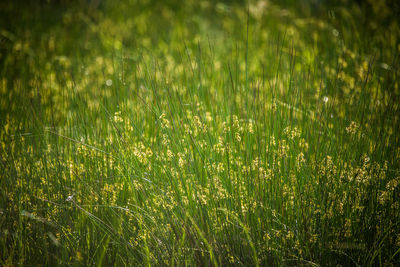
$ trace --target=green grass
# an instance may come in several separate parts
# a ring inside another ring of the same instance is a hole
[[[384,4],[285,1],[280,4],[268,1],[230,2],[200,1],[109,1],[41,1],[11,1],[0,4],[0,262],[4,266],[24,265],[121,266],[194,266],[338,266],[400,265],[400,99],[399,78],[400,26],[396,15],[400,7],[389,1]]]

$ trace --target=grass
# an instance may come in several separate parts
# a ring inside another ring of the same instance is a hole
[[[155,1],[42,1],[12,1],[0,4],[0,265],[146,266],[155,265],[242,266],[338,266],[398,265],[400,261],[400,176],[399,71],[400,33],[397,4],[389,1],[383,4],[284,1],[279,5],[273,1],[226,2],[204,1],[170,1],[163,3]]]

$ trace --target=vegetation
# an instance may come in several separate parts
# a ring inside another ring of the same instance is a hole
[[[253,266],[310,265],[315,266],[400,265],[400,111],[399,64],[400,42],[399,7],[394,1],[363,3],[340,1],[241,1],[229,2],[205,1],[1,1],[0,9],[0,265],[140,266],[144,265]]]

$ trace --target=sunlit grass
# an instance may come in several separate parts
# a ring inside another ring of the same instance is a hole
[[[390,14],[390,6],[375,6],[369,27],[363,27],[364,9],[348,2],[334,7],[287,3],[287,8],[265,1],[227,4],[210,2],[130,3],[126,1],[103,1],[99,6],[76,3],[67,7],[61,2],[23,7],[17,3],[1,4],[3,11],[14,23],[10,25],[1,20],[0,81],[0,189],[0,264],[5,265],[168,265],[226,266],[315,265],[399,265],[400,246],[399,185],[400,181],[399,108],[399,24]],[[388,31],[379,31],[376,25],[385,26]]]

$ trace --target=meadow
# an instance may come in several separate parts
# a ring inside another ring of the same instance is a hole
[[[400,265],[400,19],[400,6],[394,1],[252,1],[232,1],[74,0],[26,1],[0,1],[0,266],[396,266]]]

